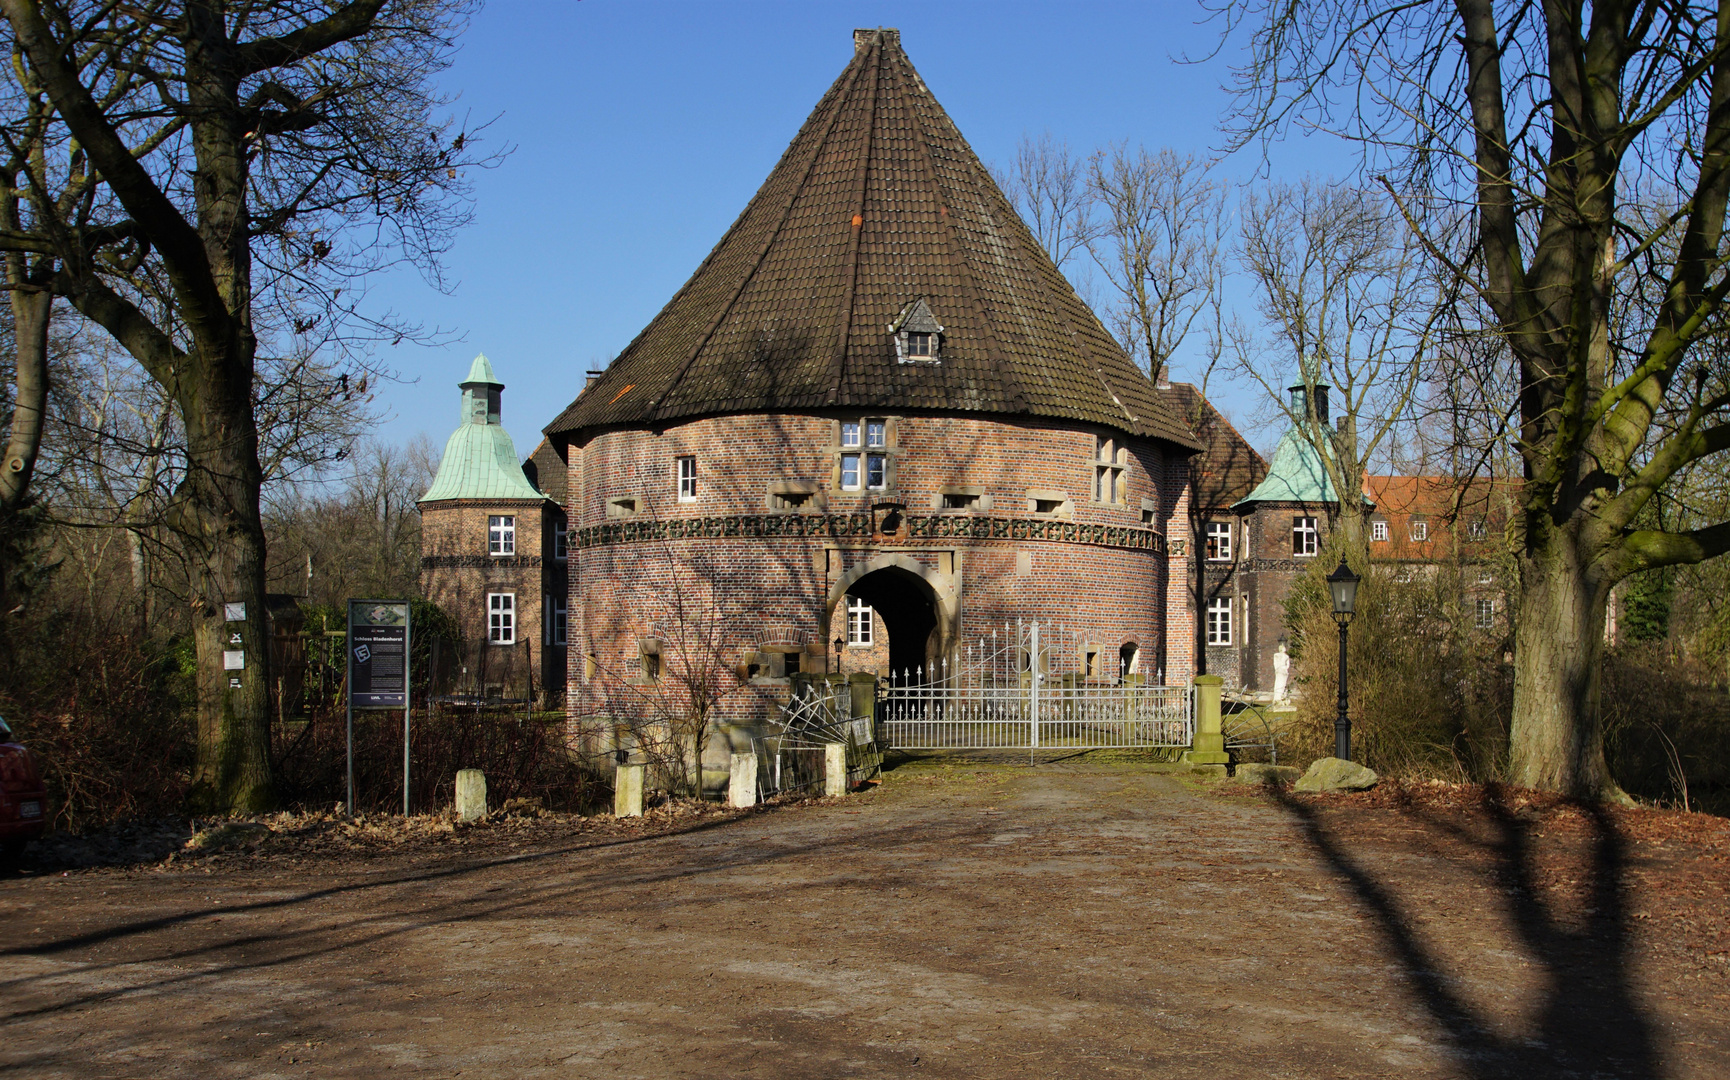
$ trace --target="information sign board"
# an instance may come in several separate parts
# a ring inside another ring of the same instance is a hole
[[[405,708],[408,704],[409,604],[400,602],[350,600],[348,610],[348,685],[351,705],[355,708]]]

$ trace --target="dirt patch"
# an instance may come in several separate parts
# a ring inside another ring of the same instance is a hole
[[[1726,829],[1719,819],[1534,804],[1456,789],[1301,799],[1244,785],[1194,785],[1135,763],[1002,765],[921,761],[896,769],[875,793],[740,814],[701,808],[636,823],[537,816],[371,841],[324,823],[241,850],[138,867],[26,876],[0,883],[0,924],[8,928],[0,981],[0,1067],[34,1076],[259,1075],[678,1076],[1716,1077],[1730,1074],[1730,971],[1725,952]]]

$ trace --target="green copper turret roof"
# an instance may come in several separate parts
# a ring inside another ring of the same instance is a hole
[[[419,503],[461,499],[490,500],[542,500],[548,497],[528,481],[511,438],[500,422],[497,400],[504,386],[498,379],[484,354],[475,358],[468,377],[460,385],[464,392],[463,424],[450,436],[435,479]]]
[[[1257,487],[1235,505],[1241,505],[1256,502],[1338,503],[1338,498],[1323,460],[1312,443],[1294,426],[1285,433],[1275,451],[1265,477]]]

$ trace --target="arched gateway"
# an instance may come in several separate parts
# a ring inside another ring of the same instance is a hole
[[[894,30],[857,30],[854,54],[746,209],[666,307],[545,431],[566,464],[571,543],[568,705],[573,722],[596,723],[678,699],[678,663],[736,674],[714,708],[719,719],[746,730],[775,712],[799,672],[852,669],[846,626],[880,628],[890,641],[884,666],[920,666],[1019,620],[1059,620],[1073,631],[1074,662],[1110,670],[1131,642],[1140,666],[1177,682],[1189,676],[1194,617],[1187,607],[1188,458],[1198,447],[1185,423],[1070,288],[912,67]]]

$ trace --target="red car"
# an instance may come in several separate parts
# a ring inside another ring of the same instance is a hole
[[[29,841],[43,835],[46,824],[47,793],[39,772],[28,750],[14,741],[9,726],[0,717],[0,865],[15,861]]]

